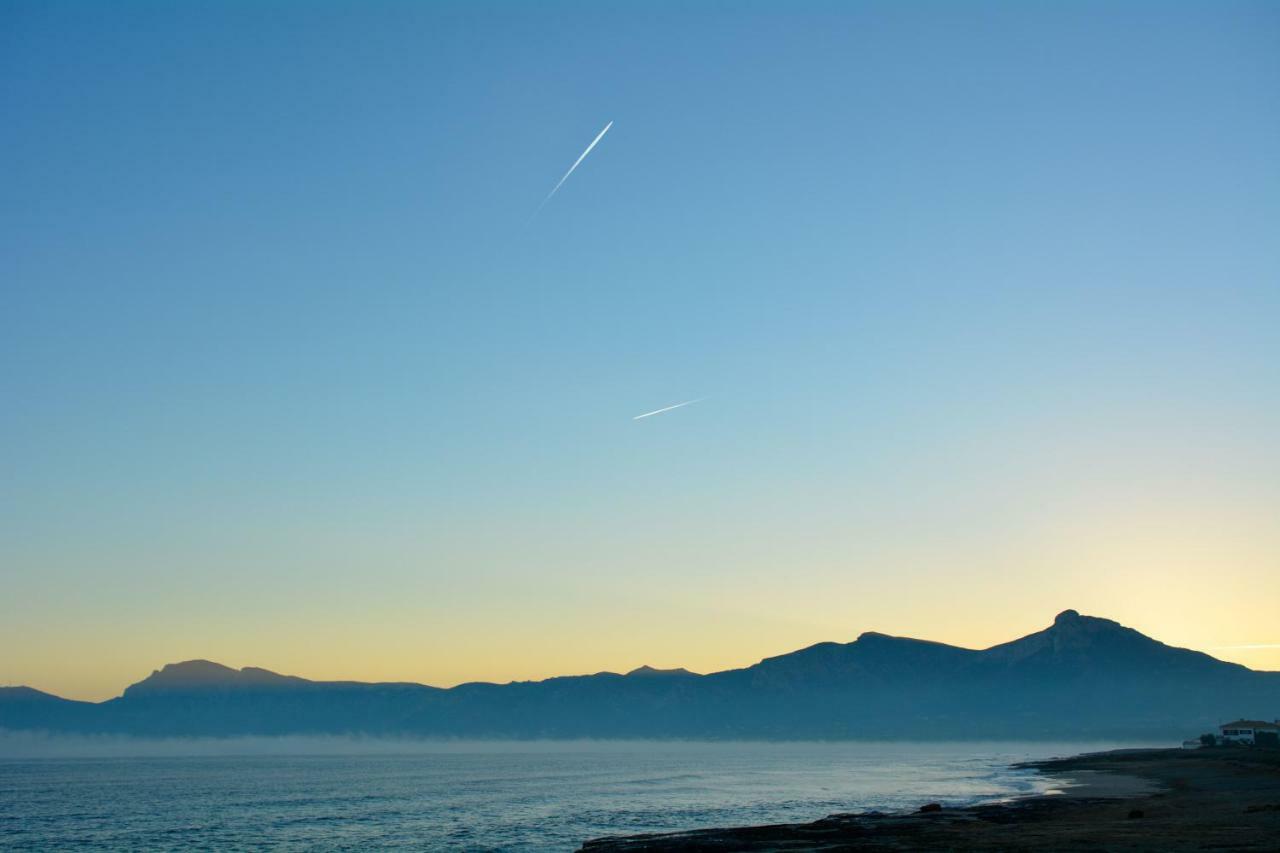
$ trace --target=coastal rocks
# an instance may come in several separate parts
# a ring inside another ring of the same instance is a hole
[[[580,853],[829,853],[840,851],[892,853],[927,850],[955,850],[1006,853],[1011,850],[1121,850],[1148,853],[1202,853],[1205,849],[1280,851],[1280,802],[1280,750],[1232,750],[1229,756],[1215,751],[1168,749],[1097,753],[1027,765],[1065,781],[1064,793],[965,807],[943,808],[935,802],[907,814],[837,814],[811,823],[696,830],[679,833],[598,838],[584,843]]]
[[[1280,803],[1275,804],[1257,804],[1246,807],[1245,812],[1247,814],[1252,814],[1271,811],[1280,811]]]

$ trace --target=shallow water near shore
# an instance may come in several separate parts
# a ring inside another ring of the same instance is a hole
[[[1009,764],[1116,747],[1105,743],[969,743],[407,742],[331,738],[156,742],[83,739],[78,741],[0,740],[0,847],[174,849],[195,844],[224,848],[329,849],[385,848],[503,850],[573,850],[588,837],[813,820],[834,812],[913,809],[926,802],[961,805],[1050,791],[1055,780]]]

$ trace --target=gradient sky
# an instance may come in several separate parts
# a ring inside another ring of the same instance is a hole
[[[679,665],[705,672],[872,629],[982,647],[1040,629],[1068,606],[1254,667],[1280,669],[1280,648],[1218,648],[1280,643],[1280,3],[1246,3],[74,3],[41,1],[0,6],[0,682],[101,699],[167,662],[198,657],[315,677],[458,682]],[[608,120],[615,126],[532,222],[540,201]],[[699,396],[708,400],[638,422],[632,416]]]

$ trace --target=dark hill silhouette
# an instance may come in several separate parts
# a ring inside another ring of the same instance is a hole
[[[213,687],[230,688],[270,685],[303,684],[307,680],[292,676],[283,676],[267,670],[254,667],[247,667],[239,670],[206,660],[193,660],[166,665],[142,681],[127,688],[124,695],[136,695],[156,691],[188,690]]]
[[[65,699],[27,687],[0,687],[0,728],[21,729],[45,729],[55,731],[74,731],[91,730],[95,727],[94,712],[101,706],[90,703]]]
[[[1168,646],[1111,620],[1081,615],[1072,609],[1058,615],[1050,628],[986,650],[981,654],[990,665],[1003,665],[1012,670],[1073,677],[1113,674],[1128,678],[1133,675],[1191,675],[1230,671],[1247,672],[1247,667],[1220,661],[1204,653]]]
[[[202,735],[355,733],[444,737],[626,737],[934,739],[945,738],[1177,738],[1206,731],[1224,717],[1280,717],[1280,673],[1258,672],[1193,651],[1167,646],[1115,622],[1067,610],[1043,631],[980,651],[869,632],[848,643],[822,643],[743,668],[704,675],[644,666],[625,674],[607,673],[504,684],[470,683],[447,689],[404,683],[317,682],[250,667],[238,670],[203,660],[168,665],[103,703],[73,702],[26,688],[0,688],[0,728],[169,736]]]
[[[682,677],[686,676],[695,677],[699,675],[684,668],[659,669],[647,665],[643,665],[626,673],[627,677]]]

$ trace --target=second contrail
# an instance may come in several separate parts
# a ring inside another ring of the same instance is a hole
[[[609,121],[602,131],[597,135],[572,165],[539,206],[535,216],[556,193],[578,166],[599,142],[612,126],[613,121]]]
[[[700,398],[689,400],[632,417],[633,420],[638,420],[663,413],[699,402],[706,398]]]

